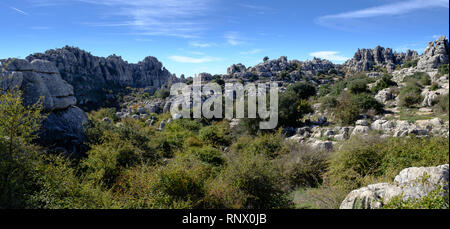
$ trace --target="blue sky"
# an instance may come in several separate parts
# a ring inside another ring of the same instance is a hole
[[[190,76],[200,72],[225,73],[228,66],[234,63],[242,63],[248,66],[260,63],[265,55],[274,58],[287,55],[289,59],[307,60],[314,56],[326,58],[338,64],[352,57],[357,48],[374,48],[377,44],[400,51],[412,49],[422,52],[428,42],[440,36],[449,34],[449,2],[445,0],[352,0],[345,1],[325,0],[304,1],[295,0],[1,0],[0,7],[1,34],[0,39],[0,58],[13,57],[23,58],[30,54],[68,45],[79,47],[99,56],[119,55],[129,62],[135,63],[147,56],[155,56],[173,73]]]

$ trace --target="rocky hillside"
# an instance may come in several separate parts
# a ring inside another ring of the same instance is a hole
[[[60,49],[49,50],[44,53],[38,53],[28,56],[26,59],[31,62],[38,59],[50,61],[54,64],[64,80],[74,87],[74,94],[77,99],[77,104],[84,109],[91,109],[98,108],[105,105],[108,101],[113,101],[120,90],[128,86],[131,87],[148,88],[151,92],[155,90],[168,82],[173,75],[154,57],[147,57],[142,61],[136,64],[131,64],[123,60],[121,57],[114,55],[107,57],[96,57],[89,53],[78,48],[66,46]]]

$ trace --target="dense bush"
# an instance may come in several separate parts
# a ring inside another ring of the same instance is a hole
[[[279,157],[277,162],[284,174],[283,176],[286,182],[286,189],[291,190],[301,187],[306,188],[317,187],[322,185],[324,175],[328,168],[329,152],[321,152],[313,149],[305,144],[295,143],[291,143],[286,146],[286,153]]]
[[[224,146],[229,144],[230,140],[229,133],[230,135],[228,123],[224,122],[216,124],[204,127],[199,131],[199,139],[207,144],[208,144],[215,147]]]
[[[422,86],[426,86],[431,84],[431,79],[429,75],[427,73],[423,72],[415,72],[413,75],[405,77],[404,80],[404,82],[406,82],[414,80],[421,84]]]
[[[447,114],[449,113],[449,94],[445,94],[438,97],[435,103],[434,107],[436,112]]]
[[[397,82],[396,84],[393,80],[392,82],[392,76],[385,73],[379,81],[378,80],[375,86],[371,88],[371,91],[375,93],[386,88],[392,87],[393,86],[397,86]]]
[[[347,86],[349,91],[354,94],[363,93],[367,92],[368,90],[367,83],[369,82],[365,79],[356,79],[351,81],[350,81]]]
[[[205,195],[205,184],[212,174],[211,167],[192,157],[186,157],[178,157],[170,161],[166,166],[150,167],[144,165],[132,168],[123,173],[115,187],[116,193],[115,199],[125,208],[185,208],[189,209],[196,208],[201,208],[204,204],[203,199]]]
[[[288,208],[293,206],[287,194],[283,191],[282,186],[278,179],[282,176],[276,168],[273,161],[269,160],[265,155],[259,154],[239,154],[234,156],[231,160],[214,181],[208,186],[208,194],[206,201],[210,207],[217,208],[236,208],[259,209],[282,208]]]
[[[416,67],[418,62],[418,59],[413,60],[407,61],[401,66],[401,68],[405,68]]]
[[[348,93],[342,93],[337,100],[337,105],[335,111],[335,115],[338,120],[341,124],[352,124],[358,120],[361,114],[366,114],[371,111],[372,111],[376,114],[383,112],[383,104],[380,103],[369,94],[363,93],[355,95]]]
[[[342,186],[349,190],[355,189],[370,184],[385,181],[391,181],[402,169],[410,167],[435,166],[448,163],[449,159],[449,144],[448,139],[443,137],[421,138],[416,137],[404,138],[378,139],[374,135],[369,138],[353,138],[338,151],[333,156],[330,165],[330,170],[326,177],[332,186]]]
[[[155,97],[159,98],[164,99],[170,96],[170,90],[168,89],[160,88],[162,89],[158,89],[154,94]]]
[[[401,89],[399,95],[399,105],[405,107],[412,107],[416,105],[421,102],[422,102],[423,99],[421,95],[421,89],[419,85],[414,81],[408,81],[406,86]]]
[[[438,71],[439,75],[444,75],[449,74],[449,64],[442,64],[444,65],[440,65],[438,68]]]
[[[309,84],[300,82],[289,86],[284,93],[280,95],[279,100],[279,124],[282,126],[298,126],[301,121],[300,119],[306,114],[313,112],[306,100],[310,97],[315,95],[316,91],[315,87]]]
[[[270,158],[275,158],[283,153],[284,149],[283,138],[280,133],[270,133],[268,134],[260,134],[256,137],[244,136],[238,139],[231,147],[233,151],[239,154],[262,154]]]

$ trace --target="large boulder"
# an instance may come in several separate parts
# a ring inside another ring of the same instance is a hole
[[[48,146],[57,147],[61,147],[65,148],[69,152],[74,155],[77,155],[84,150],[82,150],[82,146],[85,139],[83,132],[83,125],[87,122],[88,118],[84,111],[79,108],[74,106],[63,110],[53,112],[49,114],[42,124],[42,129],[40,133],[40,137],[39,141],[43,144]]]
[[[45,60],[33,60],[30,64],[27,60],[13,59],[1,60],[0,73],[0,85],[2,90],[7,90],[13,88],[18,88],[23,92],[22,99],[25,106],[34,104],[40,100],[43,106],[43,110],[46,116],[39,134],[38,142],[46,146],[52,147],[65,148],[65,152],[73,153],[77,153],[81,152],[81,146],[85,139],[83,133],[83,124],[87,121],[87,117],[83,110],[74,106],[76,102],[72,85],[63,80],[56,67],[52,62]]]
[[[381,208],[393,198],[400,196],[403,201],[422,198],[432,191],[441,186],[446,192],[444,195],[448,195],[449,169],[449,165],[445,164],[437,167],[415,167],[402,170],[395,178],[393,183],[383,183],[373,184],[350,192],[341,204],[339,209],[374,209]]]
[[[421,55],[419,60],[417,64],[417,68],[424,71],[432,71],[438,67],[443,64],[448,64],[449,62],[449,43],[448,39],[444,36],[442,36],[433,42],[429,42],[429,43],[423,54]]]

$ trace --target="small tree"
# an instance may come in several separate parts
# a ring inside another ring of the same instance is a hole
[[[16,89],[6,91],[0,91],[0,208],[10,208],[23,207],[32,190],[36,188],[33,184],[34,169],[33,165],[36,161],[36,150],[30,142],[37,137],[36,133],[40,126],[42,105],[39,102],[32,106],[25,107],[22,103],[21,97],[22,93]]]
[[[41,111],[42,109],[42,103],[39,101],[31,106],[24,106],[22,102],[22,92],[16,89],[12,89],[5,93],[0,91],[0,143],[5,146],[6,150],[3,154],[10,155],[14,152],[17,145],[22,144],[30,144],[37,136],[36,134],[40,127],[40,123],[42,119]]]

